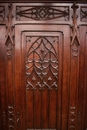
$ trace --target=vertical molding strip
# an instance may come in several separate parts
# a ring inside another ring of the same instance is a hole
[[[75,2],[71,7],[73,10],[73,14],[72,18],[73,22],[72,30],[71,43],[71,47],[70,45],[71,49],[71,58],[70,58],[71,60],[70,65],[71,63],[70,67],[71,65],[70,70],[70,94],[69,109],[69,120],[68,127],[69,125],[68,129],[71,130],[76,130],[77,125],[76,121],[77,123],[76,119],[77,121],[77,109],[78,93],[78,84],[79,68],[79,49],[80,41],[78,32],[77,21],[77,10],[79,7]]]
[[[13,44],[14,46],[13,37],[13,30],[12,21],[13,17],[12,12],[13,7],[11,3],[9,4],[8,5],[8,13],[7,17],[6,30],[7,32],[5,41],[6,49],[5,63],[6,65],[6,95],[7,105],[8,109],[7,114],[8,130],[13,130],[14,128],[14,98],[13,94],[14,88],[13,89],[14,85],[14,81],[13,83],[14,77],[14,48]]]

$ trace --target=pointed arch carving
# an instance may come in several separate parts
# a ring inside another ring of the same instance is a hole
[[[26,68],[27,82],[26,80],[27,84],[27,89],[32,88],[32,89],[36,89],[38,85],[41,90],[44,89],[45,85],[50,91],[53,87],[54,88],[57,90],[58,84],[57,86],[58,74],[58,57],[57,57],[58,55],[54,47],[54,44],[58,44],[58,39],[57,35],[56,37],[52,37],[39,36],[41,37],[35,37],[35,40],[30,47],[27,52]],[[33,38],[34,37],[30,37],[29,41],[28,39],[28,44],[30,43]],[[33,85],[30,81],[29,83],[30,77],[33,82]],[[35,59],[35,54],[37,57],[37,59]],[[48,77],[48,75],[49,74],[52,76]],[[50,86],[48,83],[50,80]],[[52,42],[51,43],[50,39],[51,38]],[[32,57],[33,55],[33,59],[32,61]],[[54,58],[55,60],[52,59]]]

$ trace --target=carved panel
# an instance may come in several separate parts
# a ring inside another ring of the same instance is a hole
[[[69,21],[69,7],[67,6],[61,7],[63,6],[56,6],[58,7],[54,6],[50,7],[52,6],[36,6],[32,7],[28,6],[17,6],[16,9],[16,20],[19,21],[26,20],[24,21],[33,20],[39,20],[37,21],[44,20],[56,20],[54,19],[58,20]]]
[[[29,89],[29,88],[36,89],[38,86],[40,89],[44,89],[46,87],[51,90],[53,88],[58,89],[58,51],[57,53],[58,45],[58,37],[56,36],[52,37],[48,36],[38,36],[34,37],[30,36],[32,37],[27,37],[27,46],[29,46],[27,51],[26,66],[26,71],[27,81],[26,79],[27,84],[26,88]],[[30,82],[31,80],[32,82],[32,83]]]
[[[9,130],[13,130],[14,128],[14,110],[13,106],[8,106],[8,124]]]
[[[81,6],[80,13],[81,18],[79,19],[83,22],[87,22],[87,6]]]
[[[4,21],[5,19],[5,7],[4,6],[0,6],[0,21]]]

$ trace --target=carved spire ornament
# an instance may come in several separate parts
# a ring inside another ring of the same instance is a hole
[[[77,17],[78,17],[76,13],[76,11],[79,7],[75,2],[71,7],[73,10],[73,17],[72,15],[73,21],[72,34],[71,46],[72,45],[73,45],[75,39],[77,39],[78,46],[79,44],[80,46],[80,41],[78,32],[77,21]]]
[[[13,31],[12,20],[13,17],[12,12],[12,5],[11,2],[8,6],[9,12],[7,17],[8,19],[6,26],[7,28],[7,33],[5,43],[6,46],[8,44],[8,40],[10,40],[12,45],[14,45],[13,39],[12,36],[12,29]]]

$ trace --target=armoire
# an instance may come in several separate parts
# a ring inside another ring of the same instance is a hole
[[[55,1],[50,0],[46,1],[30,1],[26,0],[14,1],[6,1],[1,0],[0,3],[0,130],[87,130],[87,2],[83,2],[81,1],[77,2],[73,1],[64,2],[55,0]]]

